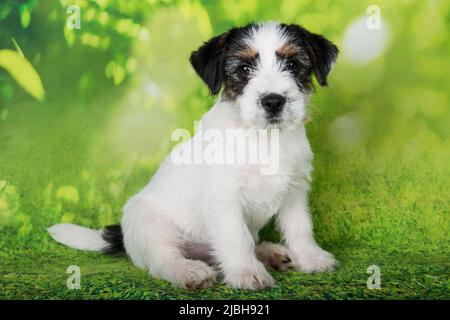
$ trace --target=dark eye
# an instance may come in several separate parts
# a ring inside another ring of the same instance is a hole
[[[251,72],[251,68],[250,66],[246,64],[244,64],[240,65],[237,69],[237,72],[241,75],[247,75]]]
[[[285,70],[290,71],[297,71],[299,66],[298,62],[295,60],[291,59],[287,61],[285,65]]]

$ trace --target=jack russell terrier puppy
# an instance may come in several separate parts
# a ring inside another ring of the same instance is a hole
[[[274,286],[275,282],[266,269],[286,270],[295,269],[306,273],[331,271],[338,265],[332,254],[319,247],[314,238],[307,197],[312,171],[312,154],[305,130],[306,108],[313,89],[312,75],[322,87],[327,84],[327,77],[338,55],[338,47],[322,36],[310,32],[298,25],[270,22],[235,28],[211,39],[191,54],[190,63],[213,95],[220,95],[216,103],[202,118],[202,133],[208,130],[223,133],[227,130],[258,130],[258,136],[277,130],[278,134],[267,139],[276,139],[278,155],[277,171],[264,175],[261,170],[262,164],[174,163],[174,152],[188,152],[204,135],[196,133],[193,138],[176,147],[164,161],[147,186],[129,200],[124,207],[120,225],[95,230],[71,224],[57,224],[48,229],[54,240],[76,249],[113,253],[125,251],[137,267],[147,270],[151,275],[165,279],[182,288],[193,289],[211,286],[220,274],[224,282],[233,288],[258,289]],[[274,215],[284,244],[259,243],[258,233]],[[236,148],[227,146],[225,152]]]

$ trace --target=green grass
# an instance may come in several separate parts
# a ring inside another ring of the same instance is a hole
[[[191,292],[175,288],[165,281],[152,278],[145,272],[136,268],[126,257],[113,257],[77,251],[55,243],[44,229],[57,221],[73,222],[95,227],[117,222],[120,216],[120,208],[129,196],[145,184],[155,167],[138,165],[126,174],[105,174],[84,169],[77,176],[85,156],[83,148],[64,151],[58,140],[42,141],[58,148],[58,157],[52,154],[35,154],[36,162],[23,159],[7,162],[16,177],[17,185],[8,184],[0,185],[2,198],[12,213],[3,229],[0,244],[0,298],[5,299],[246,299],[449,299],[448,209],[446,180],[441,178],[447,171],[446,165],[437,158],[418,157],[412,166],[397,162],[392,152],[383,152],[383,160],[359,150],[345,156],[331,152],[328,157],[322,157],[323,147],[319,146],[315,161],[315,172],[311,195],[311,206],[318,240],[327,249],[334,253],[341,263],[341,267],[334,273],[309,275],[296,272],[284,273],[272,272],[279,285],[274,288],[256,292],[231,289],[219,284],[210,289]],[[67,162],[65,173],[53,173],[55,180],[49,181],[43,179],[48,170],[36,171],[35,164],[40,162],[39,157],[48,158],[52,167],[57,168],[60,161]],[[66,289],[67,269],[71,264],[81,267],[81,290]],[[374,264],[381,268],[381,290],[369,290],[366,286],[368,267]],[[271,225],[261,232],[264,238],[276,241],[280,238]],[[65,131],[77,130],[67,119]],[[68,178],[74,179],[70,185],[59,181]],[[445,148],[440,149],[433,145],[435,152],[446,152]],[[311,134],[318,128],[312,124],[309,128]],[[34,172],[35,176],[23,175],[24,172]]]
[[[421,254],[401,255],[374,250],[360,249],[338,249],[334,250],[342,265],[336,272],[324,274],[304,274],[297,272],[271,272],[277,281],[277,287],[260,291],[253,291],[230,289],[221,284],[211,288],[192,292],[175,288],[168,283],[151,277],[145,272],[135,268],[126,257],[109,257],[93,253],[78,252],[55,244],[46,249],[39,251],[27,249],[9,250],[0,270],[1,284],[0,299],[177,299],[448,299],[449,286],[448,279],[448,262],[441,255],[431,254]],[[81,290],[71,290],[66,287],[67,276],[66,270],[69,265],[79,265],[81,272]],[[365,272],[371,264],[377,264],[381,270],[381,289],[368,289],[366,284],[369,274]]]

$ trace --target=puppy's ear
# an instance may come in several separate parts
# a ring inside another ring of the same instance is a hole
[[[307,42],[310,47],[310,58],[312,62],[313,66],[313,71],[318,81],[321,86],[327,86],[327,77],[331,70],[337,58],[339,51],[336,45],[335,45],[324,37],[320,35],[312,33],[304,29],[305,35]]]
[[[215,95],[219,93],[223,82],[223,64],[227,33],[215,37],[206,42],[198,49],[191,54],[190,61],[193,67],[197,73],[210,89],[211,94]]]
[[[312,63],[313,71],[318,81],[321,86],[327,86],[327,77],[331,70],[337,58],[339,51],[337,47],[332,42],[328,40],[324,37],[320,35],[310,32],[301,26],[295,25],[295,26],[300,34],[301,38],[305,40],[307,48],[308,55]]]

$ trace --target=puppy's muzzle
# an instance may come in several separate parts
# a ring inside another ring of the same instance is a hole
[[[282,110],[284,106],[286,103],[286,98],[283,96],[275,93],[271,93],[266,95],[261,99],[261,103],[262,107],[266,110],[268,118],[274,117],[278,115]]]

